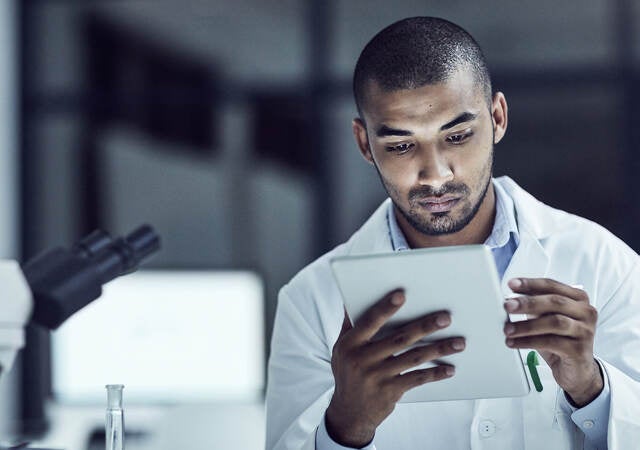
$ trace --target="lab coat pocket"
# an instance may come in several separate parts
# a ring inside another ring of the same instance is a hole
[[[535,388],[528,369],[527,373],[532,389],[528,395],[523,398],[523,419],[525,446],[525,450],[564,450],[577,448],[575,441],[575,427],[570,416],[561,410],[558,396],[563,394],[556,382],[550,368],[543,359],[539,357],[540,363],[536,368],[542,385],[542,391],[538,392]]]

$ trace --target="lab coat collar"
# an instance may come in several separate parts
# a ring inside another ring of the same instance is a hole
[[[393,250],[386,214],[391,200],[388,198],[382,203],[372,215],[351,238],[348,243],[348,248],[347,253],[351,255],[370,254],[392,252]]]
[[[507,176],[504,176],[496,179],[496,181],[512,199],[514,203],[516,214],[516,219],[520,233],[526,232],[533,238],[539,240],[548,237],[556,231],[558,227],[558,221],[561,220],[559,215],[553,213],[556,211],[551,209],[548,206],[539,201],[530,194],[520,187],[517,183]]]

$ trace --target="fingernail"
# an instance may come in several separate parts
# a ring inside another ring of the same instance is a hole
[[[391,296],[391,303],[396,306],[398,306],[404,303],[404,295],[401,293],[397,293]]]
[[[505,327],[505,333],[508,335],[510,335],[514,333],[515,329],[516,328],[512,325],[510,324]]]
[[[508,284],[510,288],[515,289],[519,288],[522,286],[522,282],[520,279],[516,278],[509,280]]]
[[[449,376],[453,376],[455,373],[455,368],[452,366],[447,366],[445,370],[446,375]]]
[[[505,307],[507,311],[512,312],[516,311],[518,309],[519,303],[518,301],[513,299],[510,299],[505,302]]]
[[[450,319],[448,316],[444,315],[439,315],[436,320],[436,324],[441,327],[442,327],[446,326],[450,324]]]
[[[506,345],[510,347],[513,346],[514,342],[514,340],[512,339],[507,339],[506,341]]]
[[[453,341],[452,346],[455,350],[460,350],[464,349],[465,345],[463,341],[458,340],[454,340],[456,341]]]

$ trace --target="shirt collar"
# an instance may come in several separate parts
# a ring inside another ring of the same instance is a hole
[[[503,247],[509,242],[512,233],[517,246],[519,242],[519,236],[513,201],[500,185],[492,179],[496,198],[496,212],[494,224],[491,234],[484,243],[492,249]],[[394,211],[393,202],[389,202],[389,206],[387,212],[387,219],[390,238],[394,251],[404,251],[410,249],[409,245],[397,222]]]

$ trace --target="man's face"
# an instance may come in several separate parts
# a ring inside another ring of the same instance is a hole
[[[364,157],[375,165],[383,184],[394,204],[396,209],[411,227],[425,235],[435,236],[455,233],[463,229],[472,221],[482,204],[491,181],[493,158],[493,144],[502,137],[503,131],[494,129],[493,112],[496,103],[488,105],[482,90],[474,81],[472,74],[467,71],[459,71],[444,82],[413,89],[384,92],[373,82],[369,84],[363,112],[366,128],[362,121],[354,120],[354,131]],[[506,124],[506,103],[503,104]]]

